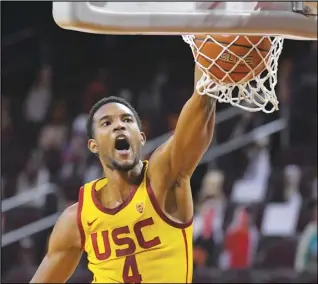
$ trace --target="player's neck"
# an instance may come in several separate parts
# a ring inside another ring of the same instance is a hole
[[[137,185],[141,183],[143,170],[144,165],[142,161],[138,161],[140,162],[131,170],[127,172],[122,172],[114,169],[104,168],[104,172],[106,177],[108,181],[107,186],[107,190],[105,190],[100,194],[107,194],[112,200],[116,200],[121,199],[125,200],[127,196],[128,196],[133,185]]]
[[[119,171],[115,169],[107,167],[104,167],[104,173],[108,180],[108,183],[116,185],[117,184],[123,184],[132,185],[138,183],[140,177],[142,173],[144,165],[144,163],[140,160],[135,166],[134,168],[128,171]]]

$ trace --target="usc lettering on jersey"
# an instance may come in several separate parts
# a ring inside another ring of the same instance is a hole
[[[96,197],[96,193],[108,183],[106,178],[97,180],[84,185],[80,190],[78,209],[78,222],[82,240],[82,245],[88,256],[88,267],[94,275],[93,283],[155,283],[179,283],[191,283],[193,270],[192,263],[192,221],[186,224],[181,224],[171,220],[160,210],[147,177],[147,161],[142,184],[132,188],[130,198],[118,207],[114,209],[107,209],[103,207]]]

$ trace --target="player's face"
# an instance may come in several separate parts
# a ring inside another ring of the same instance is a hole
[[[98,154],[101,160],[109,167],[119,171],[129,171],[137,165],[140,159],[141,148],[145,142],[145,136],[140,130],[133,114],[129,108],[119,103],[110,103],[105,105],[104,105],[95,113],[93,121],[93,127],[94,139],[90,139],[88,143],[91,151]]]

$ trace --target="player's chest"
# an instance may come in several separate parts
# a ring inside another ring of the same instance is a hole
[[[148,214],[140,214],[136,216],[132,214],[132,216],[126,216],[126,218],[109,218],[102,216],[90,222],[94,223],[90,225],[86,231],[86,247],[87,251],[100,261],[122,257],[153,248],[162,245],[162,238],[160,234],[160,225],[155,217]]]

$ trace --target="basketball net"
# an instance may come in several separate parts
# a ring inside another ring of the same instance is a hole
[[[245,37],[252,47],[248,53],[244,56],[240,57],[233,53],[229,48],[236,41],[239,36],[235,37],[233,41],[226,46],[220,44],[208,34],[203,42],[198,45],[196,44],[194,35],[183,35],[183,40],[190,45],[196,63],[203,73],[201,79],[197,82],[196,89],[200,95],[207,95],[216,99],[220,102],[227,103],[251,112],[262,111],[266,113],[270,113],[278,109],[278,101],[275,92],[275,87],[277,83],[277,78],[278,60],[282,50],[284,37],[273,37],[265,36],[262,38],[267,38],[271,43],[270,51],[264,56],[258,51],[257,46],[262,40],[255,44],[250,41],[246,35]],[[212,41],[222,47],[222,52],[214,59],[207,56],[201,52],[203,47],[207,41]],[[224,52],[231,54],[237,59],[231,70],[225,71],[217,62]],[[240,64],[245,64],[250,70],[240,82],[235,82],[231,77],[231,72]],[[258,65],[253,70],[244,60],[253,50],[257,50],[258,54],[262,59]],[[215,77],[210,71],[212,66],[217,66],[226,75],[221,79]],[[200,55],[209,61],[210,65],[205,67],[197,61]],[[264,64],[265,68],[264,71],[255,76],[254,71]],[[230,79],[232,83],[223,83],[224,78]],[[254,78],[248,82],[244,78]]]

